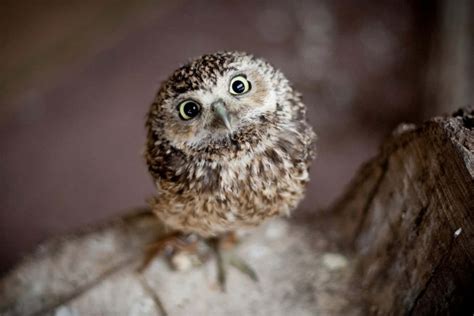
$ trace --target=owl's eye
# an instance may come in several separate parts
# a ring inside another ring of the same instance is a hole
[[[196,102],[192,100],[187,100],[182,102],[178,105],[179,117],[184,120],[189,120],[195,117],[199,114],[201,109],[199,104]]]
[[[231,80],[229,90],[231,94],[236,95],[240,95],[248,92],[251,88],[251,84],[246,78],[244,75],[238,75]]]

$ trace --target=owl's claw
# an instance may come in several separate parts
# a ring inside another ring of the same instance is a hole
[[[225,292],[226,288],[227,274],[227,265],[233,266],[242,273],[246,275],[255,282],[258,282],[258,278],[254,269],[247,263],[236,255],[233,248],[237,242],[237,239],[233,233],[224,234],[218,237],[209,238],[205,240],[201,239],[195,235],[189,234],[184,234],[176,231],[161,237],[154,243],[148,246],[143,262],[137,271],[141,273],[147,269],[153,259],[162,253],[164,254],[173,268],[177,270],[182,270],[190,266],[188,258],[187,264],[177,264],[181,260],[176,260],[180,254],[188,254],[184,256],[193,255],[201,263],[207,260],[209,254],[203,254],[199,244],[205,241],[212,250],[216,258],[217,274],[217,280],[221,291]]]
[[[233,250],[226,250],[225,242],[230,243],[236,243],[235,234],[229,234],[221,237],[215,237],[208,239],[208,245],[212,248],[214,252],[216,257],[217,271],[217,280],[221,291],[225,292],[226,290],[227,271],[226,266],[227,264],[233,266],[242,273],[246,275],[255,282],[258,282],[258,277],[254,269],[247,263],[236,255]]]
[[[245,261],[234,254],[229,255],[229,264],[236,268],[237,269],[242,273],[248,276],[252,281],[257,282],[259,281],[258,276],[253,268],[246,262]]]
[[[190,235],[186,235],[177,231],[168,234],[159,238],[156,242],[152,244],[147,247],[144,259],[137,271],[141,273],[145,271],[148,267],[153,259],[159,255],[164,252],[167,257],[171,257],[178,251],[184,251],[193,252],[197,246],[198,238],[190,238]]]

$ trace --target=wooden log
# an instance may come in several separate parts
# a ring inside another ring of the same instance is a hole
[[[138,315],[142,316],[171,315],[315,315],[347,315],[348,305],[347,295],[342,294],[349,279],[349,263],[346,257],[330,248],[321,232],[308,231],[306,227],[280,219],[276,219],[261,226],[250,235],[242,238],[236,250],[238,255],[249,263],[257,273],[260,282],[254,282],[232,266],[228,267],[227,291],[223,293],[219,290],[214,260],[209,260],[202,265],[181,271],[174,271],[169,268],[162,256],[156,258],[142,274],[136,271],[143,261],[144,250],[165,231],[151,212],[145,211],[75,234],[51,241],[41,246],[0,281],[0,316],[62,315]],[[350,307],[349,315],[356,314],[357,309]]]
[[[364,166],[352,183],[349,189],[333,210],[340,231],[345,232],[340,237],[343,244],[350,245],[356,257],[353,280],[369,313],[383,315],[397,315],[472,314],[474,309],[474,109],[465,109],[457,112],[451,117],[434,119],[418,127],[406,125],[400,127],[384,145],[379,155]]]

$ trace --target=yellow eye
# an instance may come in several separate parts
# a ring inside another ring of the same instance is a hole
[[[199,104],[196,102],[192,100],[187,100],[182,102],[178,105],[179,117],[184,120],[189,120],[195,117],[199,114],[201,109]]]
[[[231,94],[235,95],[239,95],[247,93],[251,88],[251,83],[247,80],[245,75],[238,75],[231,80],[229,90]]]

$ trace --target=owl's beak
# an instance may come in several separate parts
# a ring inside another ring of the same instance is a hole
[[[230,117],[228,112],[223,101],[221,100],[217,100],[211,104],[211,107],[214,112],[216,116],[225,126],[229,131],[232,131],[232,129]]]

